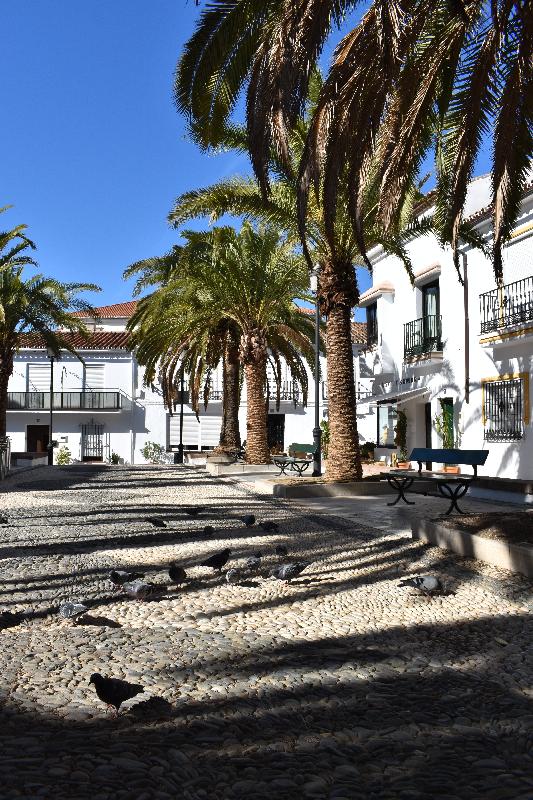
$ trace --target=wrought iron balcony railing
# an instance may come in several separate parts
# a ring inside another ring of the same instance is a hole
[[[429,315],[404,324],[404,358],[409,358],[417,356],[425,355],[442,350],[442,328],[440,315]]]
[[[300,402],[301,394],[297,385],[289,381],[285,381],[281,383],[280,392],[280,401],[293,401],[295,404]],[[269,396],[271,400],[275,400],[277,396],[277,390],[275,381],[269,381],[268,389],[269,391]]]
[[[481,334],[486,333],[510,326],[533,320],[533,275],[526,278],[500,287],[480,295]]]
[[[372,391],[367,387],[365,387],[358,383],[356,387],[356,400],[361,401],[372,397]],[[328,386],[327,382],[322,382],[322,400],[328,401]]]
[[[88,390],[84,391],[61,391],[53,393],[53,411],[74,411],[78,410],[103,411],[116,411],[125,408],[127,404],[127,399],[120,391],[112,390]],[[50,409],[50,392],[8,392],[7,410],[33,410],[37,411]]]

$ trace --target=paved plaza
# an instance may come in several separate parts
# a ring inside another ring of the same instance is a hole
[[[323,800],[531,800],[533,793],[532,586],[527,579],[410,540],[409,514],[433,516],[445,507],[420,498],[415,508],[386,507],[387,497],[304,501],[278,501],[253,483],[213,478],[199,468],[78,466],[39,469],[10,478],[0,488],[0,509],[10,520],[0,528],[0,610],[17,615],[0,630],[0,797],[109,800],[289,800],[306,797]],[[143,569],[148,580],[168,584],[168,563],[174,559],[185,566],[190,580],[156,600],[139,603],[113,591],[107,574],[113,567]],[[142,684],[147,691],[124,704],[118,719],[112,719],[88,682],[94,671]],[[228,566],[241,566],[256,550],[263,553],[262,573],[233,584],[197,562],[227,546],[233,550]],[[273,549],[283,543],[290,559],[310,559],[314,563],[291,585],[264,576],[279,560]],[[440,576],[446,587],[446,595],[430,598],[397,586],[400,577],[431,572]],[[64,600],[83,601],[90,609],[77,626],[59,619],[56,608]],[[238,519],[246,512],[279,523],[276,534],[245,527]],[[195,502],[207,508],[196,520],[186,516],[181,508]],[[169,527],[156,530],[144,518],[161,515]],[[488,510],[488,504],[465,501],[465,508]],[[210,537],[201,532],[206,523],[217,529]]]

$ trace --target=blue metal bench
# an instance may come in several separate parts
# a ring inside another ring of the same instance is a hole
[[[409,460],[418,462],[418,471],[397,471],[388,473],[386,477],[389,484],[398,494],[397,498],[387,505],[392,506],[402,500],[407,504],[415,504],[404,496],[406,492],[451,500],[451,504],[445,514],[450,514],[454,509],[463,514],[459,507],[457,501],[465,495],[473,481],[477,480],[477,467],[485,464],[489,451],[482,450],[438,449],[426,448],[413,448]],[[452,465],[465,465],[473,467],[474,475],[452,475],[431,471],[422,471],[422,462],[434,462]],[[412,485],[418,480],[434,480],[436,484],[437,494],[411,489]]]
[[[315,444],[308,444],[292,443],[288,449],[289,456],[275,455],[272,457],[272,461],[280,470],[279,475],[287,475],[287,469],[297,472],[300,478],[303,472],[313,463],[313,458],[308,458],[296,457],[299,453],[307,455],[309,453],[314,455],[316,448]]]

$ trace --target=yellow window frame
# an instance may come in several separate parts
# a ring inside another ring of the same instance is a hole
[[[489,383],[522,379],[523,389],[523,408],[522,413],[524,425],[529,424],[530,418],[530,394],[529,379],[530,377],[528,372],[512,373],[508,373],[492,377],[481,378],[482,400],[482,422],[484,427],[487,421],[485,411],[485,385]]]

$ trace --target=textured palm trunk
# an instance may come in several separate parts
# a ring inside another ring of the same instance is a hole
[[[9,380],[13,370],[13,356],[11,351],[0,353],[0,437],[5,437],[7,434],[7,412],[8,386]]]
[[[247,426],[246,461],[250,464],[269,464],[271,460],[267,437],[267,409],[265,399],[266,367],[266,353],[264,358],[256,359],[245,364],[245,371],[247,394]]]
[[[357,422],[356,398],[351,330],[352,310],[358,300],[358,292],[352,265],[331,264],[324,266],[320,278],[320,295],[321,311],[327,315],[326,334],[328,398],[328,416],[330,435],[328,451],[327,474],[328,478],[334,480],[358,480],[362,478],[362,471]]]
[[[223,364],[223,376],[222,380],[223,394],[222,425],[219,444],[214,452],[221,452],[240,449],[241,443],[239,424],[240,387],[239,374],[240,370],[239,353],[239,341],[235,330],[229,330],[226,339]]]

